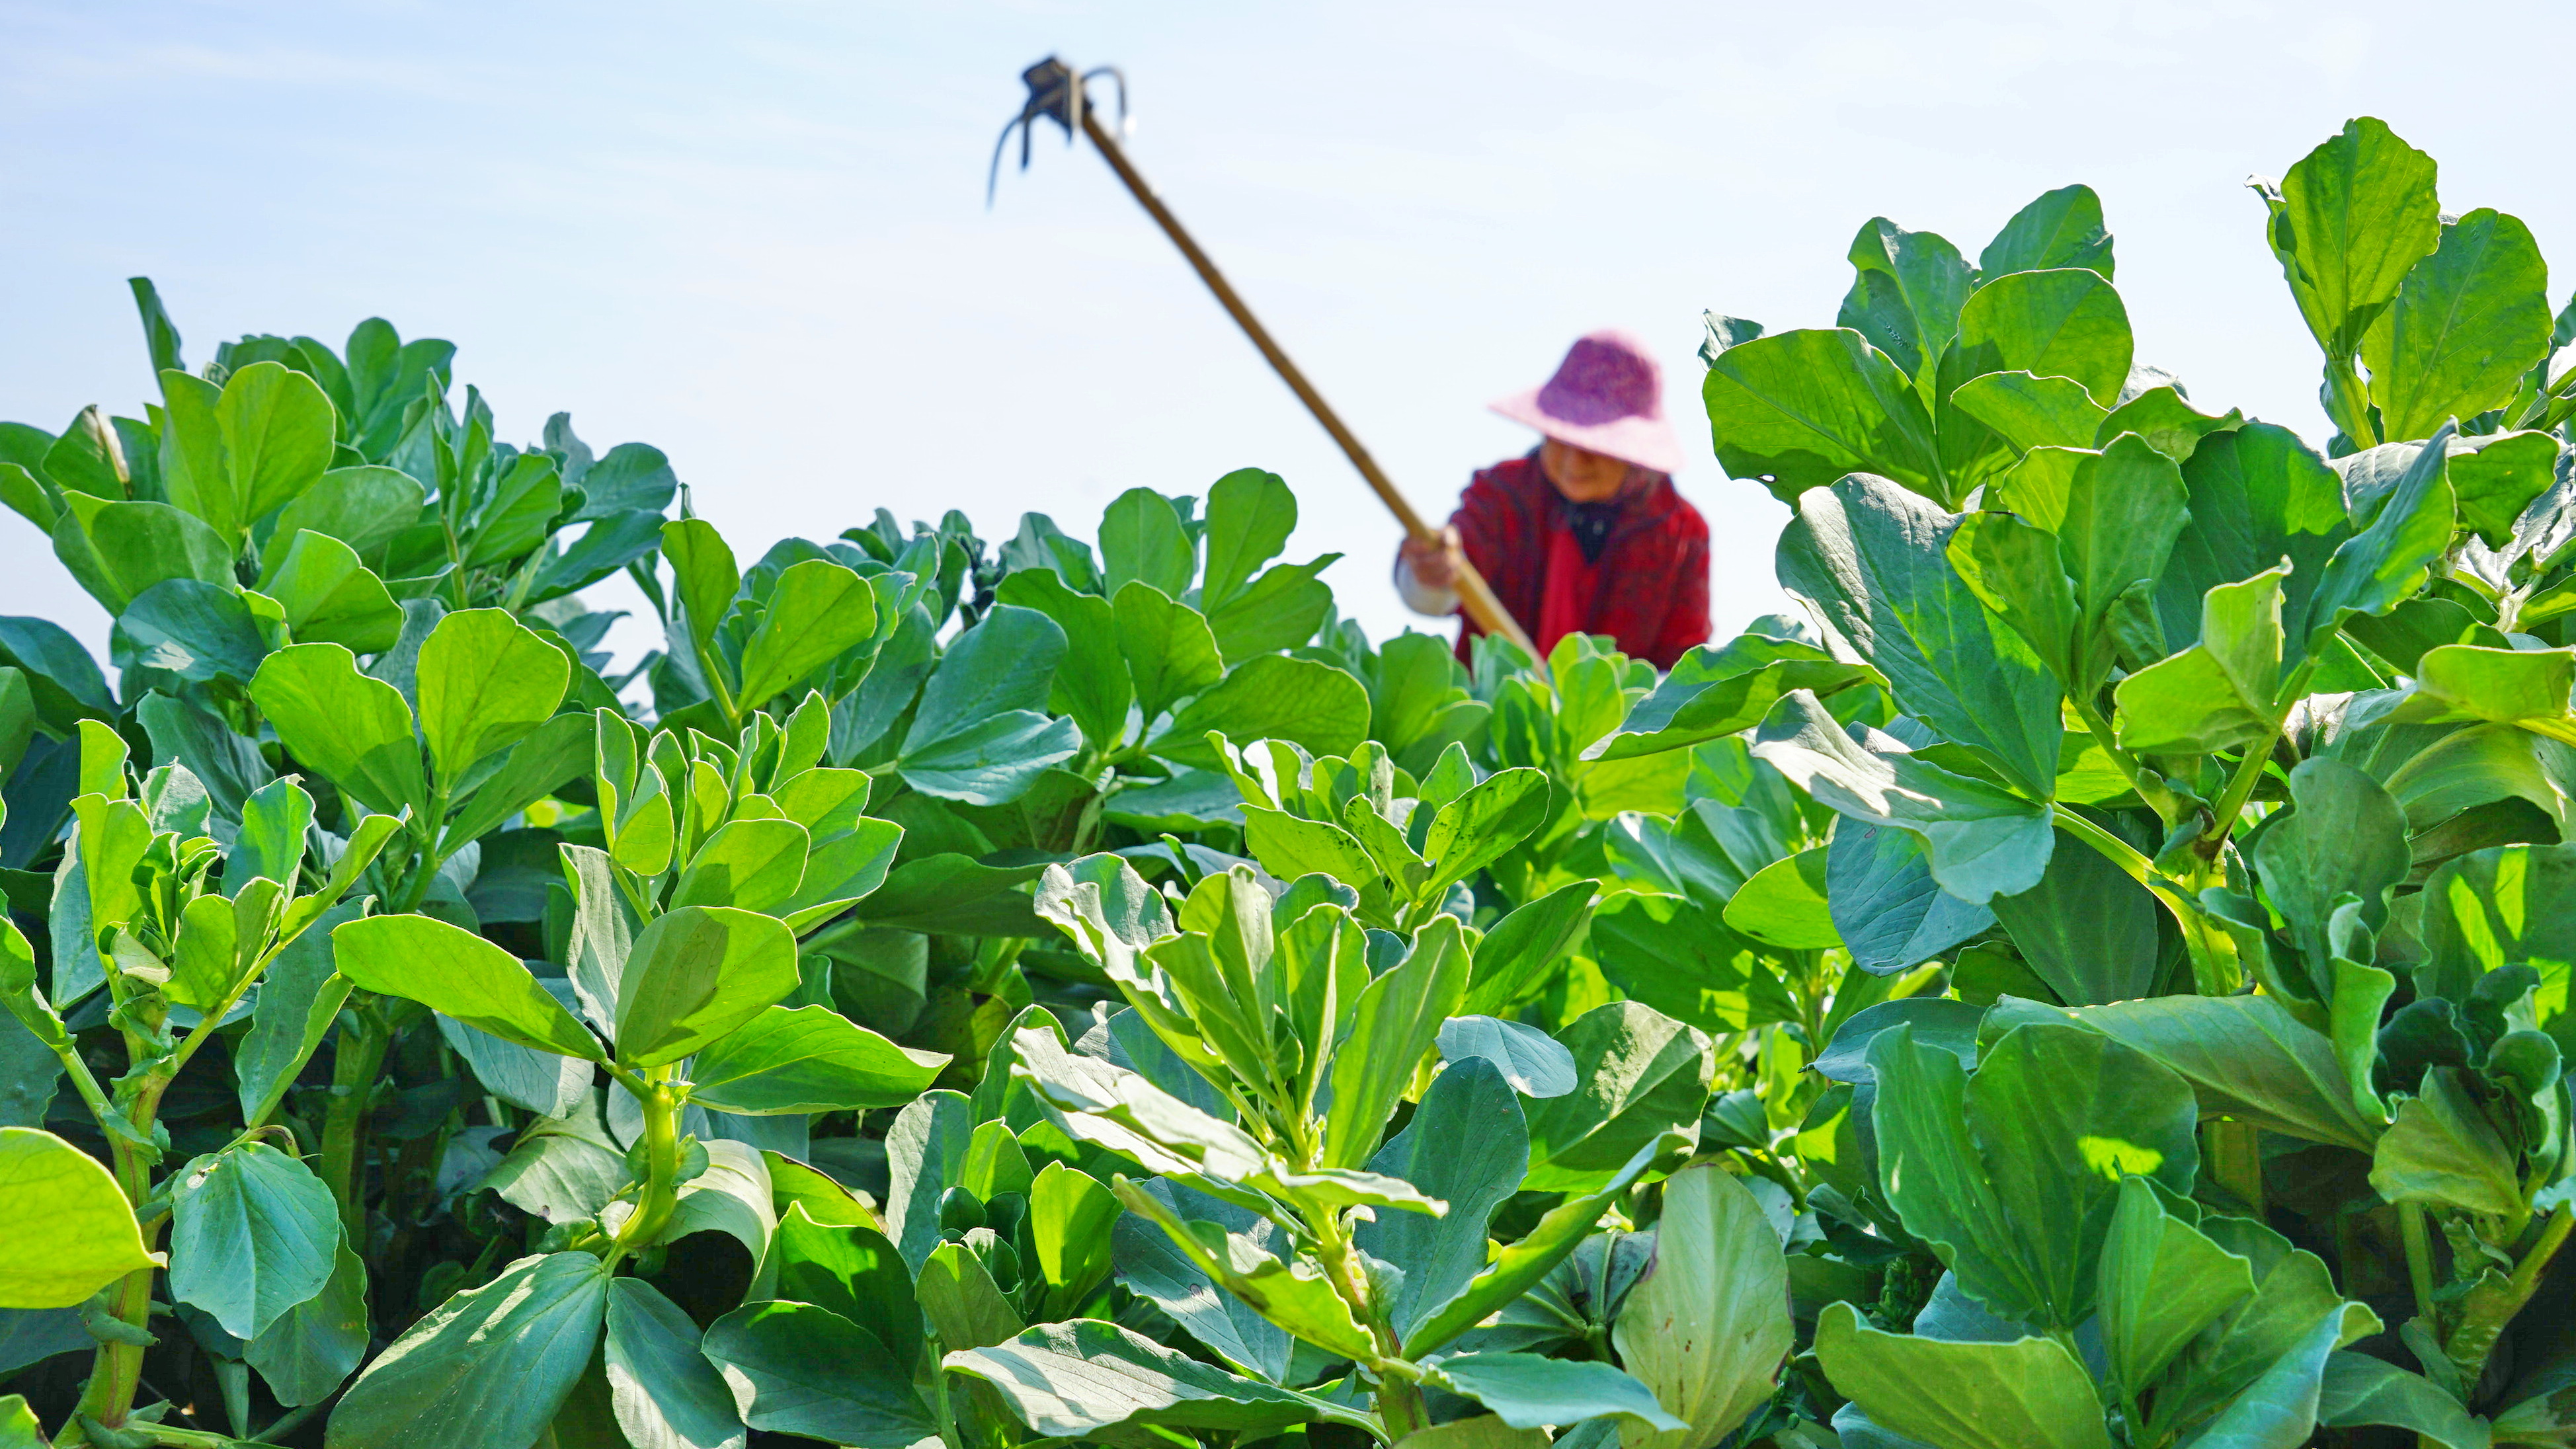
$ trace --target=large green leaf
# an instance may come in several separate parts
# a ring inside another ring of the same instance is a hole
[[[1945,548],[1958,517],[1879,478],[1859,474],[1799,499],[1799,516],[1784,534],[1777,553],[1781,583],[1824,621],[1843,656],[1866,659],[1884,674],[1899,704],[1952,742],[1976,747],[1992,757],[2008,777],[2043,799],[2055,781],[2061,736],[2060,687],[2034,651],[1983,606],[1950,565]]]
[[[2481,207],[2443,225],[2435,251],[2408,271],[2395,299],[2362,336],[2360,349],[2385,440],[2428,438],[2446,419],[2466,420],[2508,401],[2522,375],[2550,353],[2552,317],[2546,294],[2547,268],[2527,227],[2514,217]]]
[[[2505,1141],[2455,1068],[2438,1068],[2424,1075],[2421,1095],[2400,1101],[2389,1129],[2375,1145],[2369,1184],[2384,1201],[2455,1208],[2479,1214],[2503,1216],[2524,1212],[2526,1205],[2515,1149]]]
[[[527,736],[555,712],[570,678],[570,664],[557,650],[502,609],[472,609],[446,614],[421,647],[416,673],[421,731],[442,786],[452,789],[470,766]]]
[[[1980,253],[1977,266],[1981,277],[1992,278],[2014,272],[2079,267],[2097,270],[2107,281],[2113,273],[2112,243],[2097,194],[2088,186],[2076,184],[2043,193],[2014,214]]]
[[[1858,274],[1837,315],[1837,327],[1856,329],[1907,373],[1921,377],[1927,362],[1937,360],[1955,334],[1960,308],[1974,284],[1974,274],[1953,244],[1933,232],[1909,232],[1882,217],[1863,224],[1848,252]]]
[[[1688,1434],[1693,1426],[1668,1412],[1644,1383],[1607,1363],[1552,1359],[1535,1353],[1481,1352],[1453,1356],[1440,1362],[1438,1372],[1452,1391],[1479,1401],[1510,1427],[1528,1429],[1574,1425],[1603,1415],[1639,1421],[1649,1429],[1677,1435]]]
[[[2446,552],[2454,531],[2456,507],[2445,469],[2446,447],[2454,428],[2446,422],[2422,449],[2367,528],[2342,543],[2327,562],[2302,624],[2308,651],[2322,651],[2332,630],[2353,614],[2383,615],[2424,586],[2430,566]]]
[[[231,585],[234,552],[216,532],[191,514],[158,502],[109,502],[74,492],[53,528],[54,553],[83,588],[114,614],[122,611],[142,592],[165,579],[190,578],[217,585]]]
[[[2061,831],[2040,882],[2027,892],[1995,898],[1987,904],[2008,932],[2023,961],[2068,1005],[2088,1005],[2148,996],[2154,991],[2160,963],[2158,936],[2159,908],[2153,896],[2106,857]]]
[[[32,1128],[0,1126],[0,1212],[23,1233],[0,1269],[0,1309],[46,1309],[74,1307],[120,1276],[159,1264],[162,1255],[145,1251],[132,1209],[105,1167],[58,1136]]]
[[[1972,906],[2031,889],[2043,878],[2054,844],[2050,808],[1985,781],[1954,773],[1916,757],[1882,735],[1873,737],[1874,750],[1856,743],[1813,696],[1801,691],[1757,734],[1753,753],[1807,791],[1815,800],[1860,825],[1900,827],[1924,839],[1932,878],[1953,897]]]
[[[261,589],[280,604],[289,633],[298,641],[339,643],[359,654],[378,654],[395,646],[404,617],[381,579],[366,567],[348,543],[310,530],[299,530],[278,550],[262,575]]]
[[[2367,774],[2333,758],[2305,759],[2290,772],[2289,788],[2295,811],[2266,828],[2253,851],[2266,899],[2283,919],[2312,972],[2320,972],[2335,955],[2328,933],[2335,911],[2346,897],[2358,897],[2361,923],[2378,932],[2388,920],[2388,893],[2405,880],[2412,865],[2404,816],[2398,803]],[[2317,995],[2331,995],[2331,981],[2317,982]]]
[[[1733,932],[1717,911],[1687,898],[1625,891],[1606,900],[1591,921],[1591,950],[1605,978],[1629,998],[1709,1033],[1734,1032],[1798,1018],[1797,1006],[1783,983],[1778,955]]]
[[[1302,564],[1279,563],[1260,573],[1249,585],[1208,612],[1208,622],[1222,657],[1230,667],[1275,651],[1294,648],[1312,641],[1333,606],[1333,591],[1316,576],[1342,556],[1328,552]]]
[[[1217,683],[1225,669],[1206,618],[1140,579],[1119,588],[1114,598],[1114,641],[1134,686],[1134,697],[1143,719],[1149,724],[1181,698],[1194,695]]]
[[[1578,1083],[1573,1092],[1535,1104],[1527,1110],[1532,1162],[1524,1187],[1532,1191],[1590,1192],[1625,1169],[1637,1151],[1671,1131],[1694,1129],[1707,1096],[1711,1068],[1707,1036],[1636,1001],[1599,1005],[1556,1033],[1577,1063]]]
[[[797,989],[800,982],[794,933],[778,918],[735,908],[690,906],[657,917],[637,935],[619,988],[616,1039],[619,1061],[634,1067],[659,1066],[692,1054],[742,1026]]]
[[[2021,371],[2044,377],[2067,377],[2079,383],[2096,403],[2106,407],[2116,399],[2128,376],[2134,343],[2125,307],[2108,279],[2091,269],[2073,267],[2010,273],[1987,281],[1966,300],[1960,312],[1956,357],[1943,361],[1943,373],[1962,380],[1997,371]]]
[[[2199,1231],[2194,1221],[2169,1210],[2147,1178],[2131,1176],[2121,1180],[2117,1205],[2100,1258],[2099,1310],[2104,1349],[2113,1380],[2135,1394],[2143,1392],[2183,1348],[2226,1311],[2254,1293],[2254,1281],[2249,1260],[2226,1251]]]
[[[244,1360],[256,1369],[280,1403],[292,1406],[319,1403],[329,1398],[361,1363],[370,1345],[366,1265],[344,1240],[335,1238],[331,1276],[321,1292],[284,1313],[244,1347]]]
[[[1273,738],[1293,742],[1315,756],[1346,756],[1367,737],[1370,714],[1367,688],[1347,672],[1313,660],[1277,655],[1259,655],[1232,669],[1222,681],[1178,710],[1169,728],[1151,744],[1154,754],[1176,763],[1214,769],[1220,761],[1204,735],[1213,730],[1239,743]]]
[[[1827,848],[1826,894],[1836,930],[1858,967],[1881,976],[1913,967],[1984,931],[1995,920],[1989,906],[1972,906],[1940,889],[1930,870],[1923,837],[1907,829],[1852,820],[1837,827]]]
[[[2061,1342],[2029,1337],[2008,1343],[1953,1342],[1884,1332],[1865,1324],[1851,1303],[1829,1303],[1818,1326],[1816,1350],[1827,1377],[1877,1424],[1909,1439],[1944,1449],[2112,1449],[2093,1384],[2080,1361]]]
[[[2472,852],[2444,864],[2423,886],[2419,933],[2430,959],[2419,978],[2419,990],[2466,1002],[2483,974],[2513,962],[2531,965],[2542,978],[2531,1000],[2535,1024],[2559,1039],[2563,1052],[2576,1056],[2576,1016],[2570,1015],[2570,964],[2576,961],[2576,845],[2514,844]]]
[[[742,710],[758,709],[789,687],[876,634],[879,622],[875,598],[869,582],[842,565],[822,559],[809,559],[788,566],[773,583],[759,626],[743,648],[741,684],[734,703]]]
[[[121,664],[164,671],[195,682],[223,677],[244,683],[253,678],[267,651],[267,642],[243,596],[233,589],[189,578],[172,578],[145,588],[118,617],[111,639],[112,653]]]
[[[1065,632],[1051,619],[1033,609],[1001,605],[950,644],[924,688],[899,756],[905,780],[924,792],[979,805],[999,805],[1020,797],[1042,772],[1071,757],[1079,745],[1078,727],[1070,720],[1048,720],[1042,713],[1055,671],[1066,650]]]
[[[1721,1439],[1771,1397],[1778,1372],[1794,1346],[1788,1268],[1770,1220],[1741,1179],[1705,1162],[1666,1179],[1652,1267],[1628,1297],[1615,1322],[1612,1340],[1626,1369],[1652,1390],[1660,1403],[1689,1422],[1688,1431],[1670,1431],[1639,1442],[1647,1449],[1700,1449]]]
[[[769,913],[795,896],[803,879],[812,838],[806,829],[792,820],[773,818],[734,819],[716,829],[691,857],[670,897],[671,906],[726,906]]]
[[[291,546],[297,533],[307,530],[339,540],[362,553],[375,548],[418,521],[425,491],[420,483],[398,469],[379,465],[361,465],[327,470],[315,484],[281,510],[261,553],[265,567],[274,552]]]
[[[1855,685],[1881,682],[1875,670],[1866,665],[1837,660],[1822,649],[1800,642],[1746,635],[1721,649],[1699,646],[1684,654],[1648,695],[1633,706],[1617,731],[1585,745],[1580,757],[1585,761],[1629,759],[1692,746],[1758,725],[1787,693],[1803,688],[1824,697]]]
[[[927,1088],[951,1059],[946,1055],[902,1048],[821,1004],[793,1008],[770,1006],[741,1027],[699,1051],[690,1071],[692,1099],[706,1106],[742,1114],[807,1113],[901,1107]]]
[[[639,1278],[616,1278],[609,1283],[605,1312],[604,1358],[615,1418],[626,1438],[640,1449],[739,1449],[746,1437],[728,1386],[699,1350],[701,1332],[684,1311],[652,1286]]]
[[[327,1442],[331,1449],[470,1449],[536,1441],[595,1355],[611,1277],[601,1260],[587,1253],[561,1252],[518,1259],[483,1286],[458,1292],[410,1327],[369,1366],[330,1414]]]
[[[1275,1383],[1286,1379],[1295,1342],[1291,1334],[1230,1293],[1222,1292],[1166,1232],[1144,1215],[1130,1212],[1117,1219],[1110,1231],[1120,1284],[1169,1314],[1203,1345],[1238,1370]],[[1183,1221],[1210,1222],[1265,1252],[1276,1252],[1280,1245],[1277,1227],[1249,1210],[1159,1178],[1138,1185],[1136,1190],[1158,1198]],[[1427,1220],[1413,1213],[1387,1215],[1403,1225]]]
[[[1400,1178],[1449,1205],[1440,1218],[1414,1213],[1385,1213],[1359,1229],[1354,1240],[1363,1251],[1402,1270],[1405,1277],[1386,1313],[1399,1334],[1409,1331],[1434,1307],[1449,1300],[1485,1267],[1491,1215],[1519,1189],[1529,1158],[1529,1137],[1518,1097],[1490,1061],[1471,1059],[1454,1063],[1432,1081],[1406,1128],[1367,1162],[1370,1171]]]
[[[1702,389],[1718,459],[1730,477],[1760,480],[1784,503],[1855,471],[1876,473],[1931,497],[1946,497],[1929,416],[1909,377],[1856,330],[1801,329],[1762,337],[1726,349],[1711,364]]]
[[[1206,570],[1201,592],[1203,602],[1211,608],[1222,606],[1243,590],[1258,569],[1283,549],[1299,518],[1294,492],[1277,475],[1248,467],[1226,474],[1211,485],[1206,503]]]
[[[2358,351],[2364,332],[2396,295],[2409,270],[2438,244],[2440,228],[2433,159],[2397,138],[2384,122],[2366,116],[2347,123],[2340,134],[2314,149],[2284,176],[2268,233],[2305,321],[2331,358],[2346,358]]]
[[[1088,1319],[1034,1327],[1004,1343],[947,1355],[942,1367],[988,1384],[1035,1435],[1064,1437],[1106,1436],[1147,1426],[1235,1432],[1249,1439],[1320,1418],[1351,1423],[1360,1415],[1285,1388],[1238,1376],[1192,1359],[1112,1323]]]
[[[596,1061],[605,1059],[598,1042],[534,977],[519,959],[471,932],[427,916],[397,915],[354,920],[332,931],[333,956],[338,973],[363,989],[407,998],[503,1039],[544,1051]]]
[[[2211,586],[2201,604],[2197,642],[2132,674],[2117,685],[2118,741],[2126,748],[2143,752],[2208,753],[2269,740],[2280,730],[2285,708],[2280,689],[2281,664],[2290,643],[2284,629],[2283,589],[2296,578],[2278,564],[2243,581]]]
[[[2176,1072],[2192,1085],[2204,1115],[2232,1117],[2300,1139],[2369,1151],[2379,1132],[2356,1111],[2345,1075],[2326,1036],[2302,1024],[2275,999],[2252,995],[2224,997],[2169,996],[2089,1008],[2074,1014],[2074,1020],[2128,1044]]]
[[[2288,633],[2283,666],[2294,665],[2306,657],[2308,608],[2329,558],[2352,531],[2337,474],[2286,427],[2254,423],[2207,437],[2183,466],[2190,518],[2175,543],[2156,593],[2156,609],[2169,647],[2179,649],[2199,639],[2205,595],[2212,587],[2245,581],[2288,560],[2292,567],[2282,584],[2281,618]]]
[[[1195,548],[1171,502],[1153,490],[1139,487],[1121,494],[1105,510],[1099,535],[1102,558],[1103,592],[1112,597],[1129,581],[1142,581],[1175,598],[1187,590],[1198,569]]]
[[[2110,414],[2077,380],[2060,376],[2041,377],[2025,371],[1996,371],[1968,379],[1953,390],[1948,404],[1989,428],[2020,453],[2042,447],[2089,448]]]
[[[259,361],[231,373],[218,392],[211,383],[179,372],[163,375],[167,416],[161,462],[164,484],[172,502],[203,519],[227,539],[235,541],[250,524],[290,502],[321,479],[333,456],[334,411],[327,395],[311,377],[273,361]]]
[[[779,1222],[773,1248],[779,1297],[829,1309],[878,1338],[894,1364],[912,1364],[918,1359],[923,1329],[911,1271],[887,1237],[863,1224],[818,1224],[802,1202],[790,1204]]]
[[[748,1304],[718,1319],[706,1332],[702,1350],[724,1377],[743,1421],[752,1428],[808,1436],[865,1449],[904,1449],[936,1434],[937,1424],[913,1390],[911,1367],[894,1361],[874,1336],[827,1309],[794,1302]]]
[[[1433,1048],[1441,1022],[1457,1011],[1466,994],[1472,956],[1454,918],[1442,915],[1416,933],[1405,961],[1372,981],[1361,995],[1348,1039],[1336,1049],[1332,1064],[1332,1097],[1319,1164],[1329,1167],[1353,1167],[1369,1160],[1377,1151],[1383,1129],[1422,1060]]]
[[[192,1160],[172,1182],[171,1290],[176,1298],[210,1314],[237,1338],[255,1338],[287,1311],[321,1293],[331,1276],[340,1234],[339,1210],[329,1189],[303,1163],[261,1142],[250,1142]]]
[[[252,697],[291,755],[376,811],[392,815],[408,807],[416,814],[426,814],[428,789],[410,707],[392,685],[361,675],[351,652],[338,644],[305,644],[270,654],[251,684]]]
[[[1067,639],[1067,654],[1056,670],[1051,705],[1072,717],[1094,748],[1112,749],[1123,736],[1135,691],[1122,655],[1111,601],[1074,590],[1051,568],[1027,568],[1008,574],[995,591],[998,603],[1034,609],[1056,622]]]

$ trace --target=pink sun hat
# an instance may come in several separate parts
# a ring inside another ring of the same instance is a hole
[[[1530,426],[1550,438],[1656,472],[1673,474],[1688,460],[1663,413],[1660,368],[1637,337],[1615,328],[1590,333],[1576,341],[1546,385],[1492,402],[1489,407],[1495,413]]]

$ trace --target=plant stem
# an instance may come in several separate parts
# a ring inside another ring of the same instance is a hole
[[[93,1369],[76,1412],[109,1429],[123,1427],[140,1382],[144,1345],[101,1341],[94,1354]],[[107,1133],[113,1177],[131,1207],[138,1209],[151,1193],[151,1161],[121,1133]],[[114,1284],[107,1311],[120,1322],[139,1330],[147,1330],[155,1268],[145,1267],[130,1272]],[[145,1081],[122,1115],[129,1126],[149,1141],[166,1078]],[[156,1218],[140,1227],[145,1252],[153,1252],[165,1218]]]
[[[2431,1329],[2439,1330],[2433,1299],[2435,1274],[2426,1211],[2421,1203],[2409,1201],[2398,1204],[2402,1243],[2417,1313]]]
[[[2231,995],[2241,983],[2241,971],[2232,937],[2198,905],[2197,894],[2206,876],[2178,881],[2160,874],[2148,857],[2071,808],[2054,806],[2055,825],[2088,844],[2154,895],[2175,918],[2190,955],[2199,992],[2209,995]]]
[[[1354,1316],[1377,1345],[1380,1358],[1398,1365],[1404,1362],[1401,1342],[1376,1304],[1365,1275],[1334,1211],[1328,1207],[1308,1209],[1305,1217],[1316,1239],[1317,1255],[1338,1295],[1348,1304]],[[1377,1402],[1380,1418],[1391,1441],[1429,1426],[1428,1412],[1418,1385],[1407,1378],[1388,1373],[1383,1365],[1371,1365],[1378,1379]]]
[[[645,1178],[635,1211],[622,1225],[610,1249],[606,1265],[612,1270],[627,1256],[649,1244],[676,1211],[679,1158],[678,1127],[683,1102],[673,1084],[674,1066],[646,1068],[640,1080],[630,1085],[642,1106],[646,1152]]]
[[[373,1091],[390,1043],[390,1034],[376,1011],[373,999],[354,999],[340,1021],[340,1035],[334,1050],[332,1085],[321,1140],[320,1175],[338,1203],[348,1241],[354,1248],[366,1242],[363,1169],[366,1121]]]
[[[2160,782],[2150,784],[2143,768],[2129,752],[2119,746],[2111,723],[2090,699],[2069,695],[2069,701],[2097,745],[2119,768],[2134,790],[2169,829],[2179,818],[2176,797]]]

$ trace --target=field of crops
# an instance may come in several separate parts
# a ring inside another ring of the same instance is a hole
[[[1280,478],[1247,468],[1190,497],[1131,490],[1088,530],[1032,513],[992,538],[959,513],[741,549],[687,511],[670,459],[640,442],[594,450],[561,414],[514,447],[442,343],[367,320],[343,344],[256,334],[192,355],[149,282],[135,286],[160,396],[51,430],[0,423],[0,495],[114,619],[107,668],[52,622],[0,617],[0,1446],[306,1444],[341,1449],[715,1449],[818,1441],[874,1449],[1243,1446],[1440,1449],[2213,1449],[2576,1444],[2576,1119],[2561,1062],[2576,1046],[2576,802],[2576,370],[2529,231],[2496,211],[2442,212],[2432,159],[2359,120],[2248,202],[2324,355],[2325,445],[2215,406],[2137,363],[2099,199],[2079,185],[2034,200],[1977,253],[1874,219],[1834,326],[1784,331],[1711,315],[1704,392],[1718,461],[1792,505],[1778,576],[1803,607],[1657,672],[1579,635],[1544,659],[1342,622],[1321,559],[1282,560],[1299,505]],[[624,573],[667,642],[626,672],[581,591]]]

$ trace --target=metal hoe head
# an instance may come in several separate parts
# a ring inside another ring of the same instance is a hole
[[[1127,104],[1124,77],[1114,66],[1103,66],[1078,74],[1058,57],[1050,56],[1023,70],[1022,77],[1029,94],[1019,114],[1006,124],[999,138],[988,170],[987,207],[994,199],[999,165],[1015,129],[1021,137],[1020,169],[1025,171],[1030,164],[1035,122],[1049,119],[1065,131],[1069,147],[1078,132],[1088,105],[1086,89],[1089,80],[1106,75],[1116,82],[1120,130],[1127,127]]]

